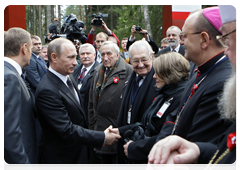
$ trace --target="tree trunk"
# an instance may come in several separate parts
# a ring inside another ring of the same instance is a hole
[[[79,5],[80,18],[81,21],[83,21],[82,14],[82,7],[83,6]]]
[[[150,23],[149,12],[148,5],[143,5],[144,18],[145,22],[145,27],[147,30],[147,31],[150,35],[151,36],[152,36]]]
[[[42,18],[41,9],[41,5],[37,6],[39,7],[39,36],[42,40],[42,19],[41,16]]]
[[[113,5],[111,5],[111,30],[113,30]]]
[[[36,20],[35,15],[35,5],[33,5],[33,33],[35,36],[35,27],[36,29],[35,24],[35,18]]]
[[[47,5],[47,17],[46,15],[47,21],[47,29],[48,27],[51,22],[51,5]]]
[[[86,20],[85,24],[86,28],[86,32],[89,32],[87,24],[88,22],[88,18],[87,14],[88,16],[87,11],[87,5],[84,5],[85,9],[85,16]]]
[[[59,32],[60,34],[61,26],[61,5],[58,5],[58,12],[59,26]]]

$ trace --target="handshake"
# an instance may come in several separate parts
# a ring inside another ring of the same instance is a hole
[[[118,141],[121,137],[119,133],[118,128],[113,128],[111,124],[104,132],[105,134],[105,141],[103,146],[112,145]]]

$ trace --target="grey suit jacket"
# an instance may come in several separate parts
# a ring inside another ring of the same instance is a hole
[[[4,158],[7,163],[16,164],[37,163],[37,152],[36,139],[34,119],[33,109],[33,105],[30,94],[24,82],[21,77],[13,66],[7,62],[4,62]]]
[[[46,71],[41,62],[36,56],[37,55],[32,54],[30,61],[30,62],[29,66],[25,67],[26,73],[26,79],[28,82],[32,92],[33,92],[34,95],[35,93],[35,89],[36,91],[37,86],[42,78],[46,73]]]

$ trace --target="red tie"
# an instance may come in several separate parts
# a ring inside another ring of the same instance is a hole
[[[81,75],[78,77],[80,77],[79,81],[82,82],[85,76],[85,71],[88,69],[84,68],[83,69]]]

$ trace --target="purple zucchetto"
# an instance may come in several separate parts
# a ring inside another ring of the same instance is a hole
[[[204,9],[203,10],[203,14],[206,18],[211,24],[214,28],[216,28],[222,35],[222,32],[220,30],[221,25],[222,27],[222,23],[220,14],[219,7],[209,7]]]
[[[222,24],[228,23],[229,22],[236,21],[236,8],[234,6],[230,5],[219,5],[220,15],[221,13]]]

